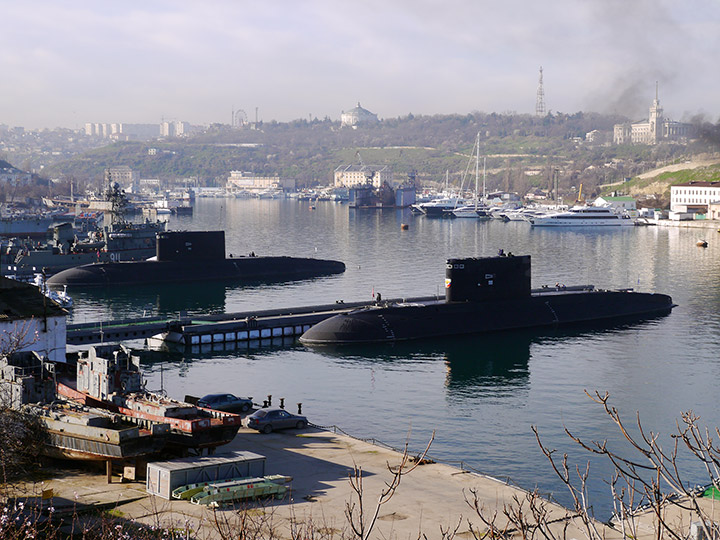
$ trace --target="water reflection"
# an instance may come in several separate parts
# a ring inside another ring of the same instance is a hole
[[[323,276],[290,281],[286,279],[245,281],[239,284],[237,280],[229,280],[209,282],[175,283],[137,285],[118,285],[110,287],[90,287],[80,290],[73,291],[72,295],[78,307],[71,314],[71,322],[82,322],[86,319],[119,319],[138,316],[138,308],[142,311],[142,316],[177,316],[181,312],[193,315],[230,312],[235,311],[228,306],[228,299],[233,296],[239,296],[261,292],[272,286],[290,287],[300,284],[310,284],[317,281],[333,279],[332,277]]]
[[[103,309],[105,320],[137,316],[140,307],[146,316],[176,315],[181,311],[189,313],[225,310],[226,286],[221,283],[184,284],[168,283],[165,284],[139,285],[128,285],[108,287],[89,287],[73,294],[76,304],[82,306],[73,313],[73,322],[79,322],[87,313],[90,306]]]

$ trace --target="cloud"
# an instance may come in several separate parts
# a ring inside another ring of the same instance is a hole
[[[0,105],[0,123],[29,126],[80,125],[88,121],[156,122],[165,116],[200,124],[228,120],[231,108],[258,109],[263,120],[285,120],[312,115],[335,117],[358,101],[384,118],[408,114],[464,113],[472,110],[533,112],[539,65],[544,66],[546,104],[553,111],[595,110],[643,117],[653,97],[655,81],[659,81],[665,112],[720,111],[720,98],[714,90],[720,81],[715,59],[720,43],[720,5],[713,0],[690,0],[679,4],[670,0],[557,0],[553,2],[468,0],[363,1],[351,4],[327,0],[253,2],[248,0],[208,2],[168,1],[107,3],[41,0],[4,6],[4,31],[0,36],[0,87],[7,98]]]

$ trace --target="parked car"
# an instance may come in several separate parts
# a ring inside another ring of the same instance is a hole
[[[221,411],[237,413],[238,412],[246,412],[252,409],[253,406],[252,397],[238,397],[232,394],[224,393],[217,393],[204,396],[197,401],[197,406]]]
[[[274,430],[290,428],[304,429],[308,424],[307,418],[304,416],[292,414],[283,409],[277,408],[264,408],[256,411],[246,418],[246,424],[248,428],[255,429],[263,433],[270,433]]]

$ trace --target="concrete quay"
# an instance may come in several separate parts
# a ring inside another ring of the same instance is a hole
[[[192,538],[220,538],[216,523],[224,523],[226,539],[233,525],[240,522],[240,509],[255,523],[262,521],[273,528],[273,538],[291,538],[291,523],[312,524],[317,532],[299,537],[352,538],[346,514],[348,505],[359,505],[348,478],[358,467],[362,472],[366,519],[374,513],[378,499],[394,475],[388,470],[400,462],[402,453],[342,434],[311,428],[264,434],[243,427],[233,442],[220,448],[218,453],[229,451],[250,451],[266,457],[266,473],[292,476],[291,488],[282,500],[247,501],[214,509],[179,500],[168,500],[148,494],[143,481],[123,481],[116,474],[110,484],[100,469],[90,473],[87,468],[62,469],[42,483],[15,486],[18,499],[51,492],[53,497],[42,502],[44,508],[53,507],[54,515],[70,517],[77,512],[85,526],[92,526],[95,513],[84,515],[83,509],[103,509],[120,519],[157,527],[165,527]],[[528,492],[494,478],[443,464],[430,462],[420,465],[403,478],[394,496],[380,508],[376,524],[368,539],[397,540],[424,538],[482,538],[488,529],[468,503],[475,493],[484,517],[496,516],[495,525],[502,530],[508,524],[504,510],[521,506],[526,519],[530,519]],[[587,538],[653,540],[657,539],[656,516],[651,508],[633,517],[633,526],[623,534],[621,527],[592,521],[594,532],[591,536],[579,518],[558,504],[546,501],[542,527],[549,535],[537,531],[532,534],[562,540]],[[696,518],[691,511],[669,505],[663,510],[664,518],[687,538]],[[720,518],[720,510],[711,498],[699,502],[711,519]],[[505,530],[504,537],[521,540],[528,532]]]
[[[116,475],[110,485],[103,473],[80,469],[63,471],[41,484],[23,486],[28,495],[37,495],[39,491],[52,489],[53,498],[44,504],[53,506],[56,514],[87,505],[113,510],[113,515],[144,524],[191,530],[191,538],[214,538],[219,536],[213,524],[217,515],[231,523],[238,521],[236,508],[249,508],[252,516],[268,518],[277,529],[280,538],[290,538],[290,521],[305,522],[311,520],[315,527],[334,533],[336,539],[349,532],[345,505],[357,502],[348,480],[357,466],[362,472],[366,518],[373,513],[380,494],[393,477],[388,468],[397,465],[402,457],[398,452],[344,435],[312,428],[273,433],[266,435],[243,427],[233,442],[218,449],[218,453],[228,451],[251,451],[266,457],[266,474],[292,475],[290,490],[284,499],[239,503],[234,507],[221,507],[217,511],[185,501],[165,499],[147,494],[144,483],[120,480]],[[416,539],[421,532],[429,538],[442,538],[441,529],[457,530],[456,538],[473,538],[470,526],[484,532],[486,528],[466,501],[474,489],[488,516],[497,513],[499,525],[504,523],[503,507],[514,504],[514,499],[523,500],[527,492],[496,479],[439,463],[426,463],[403,477],[395,495],[381,508],[371,539]],[[549,520],[557,520],[557,532],[561,532],[565,520],[569,519],[567,509],[548,502]],[[582,533],[578,530],[568,537],[580,538]]]
[[[648,220],[648,224],[661,227],[693,229],[713,229],[720,232],[720,221],[714,220],[683,220],[683,221],[664,219],[660,219],[656,220]]]

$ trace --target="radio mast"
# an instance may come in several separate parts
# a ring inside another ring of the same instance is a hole
[[[539,72],[539,81],[537,90],[536,105],[536,110],[535,112],[536,116],[541,117],[546,115],[546,109],[544,100],[543,79],[543,70],[541,65]]]

